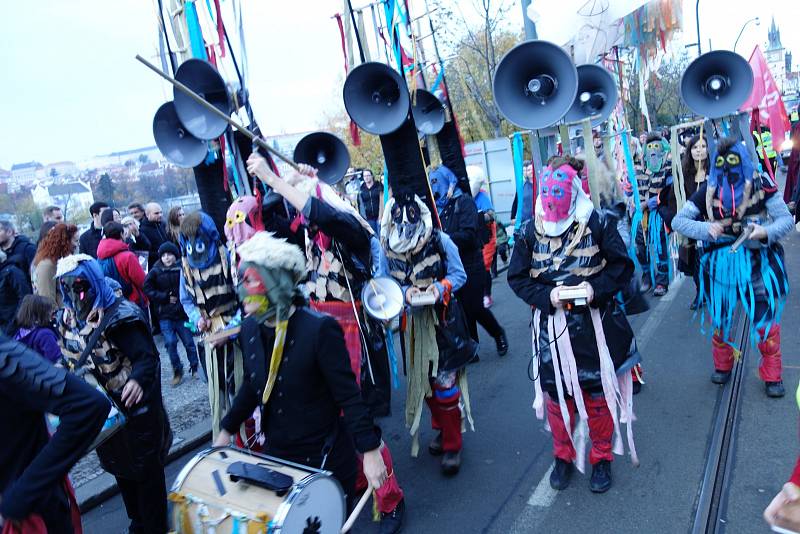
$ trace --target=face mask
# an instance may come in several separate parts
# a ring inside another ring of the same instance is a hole
[[[244,196],[236,199],[227,211],[226,217],[226,221],[224,229],[227,239],[238,245],[242,244],[255,234],[261,222],[256,220],[257,214],[259,207],[256,198],[251,196]]]
[[[61,281],[62,285],[67,296],[71,302],[77,317],[81,322],[85,322],[92,310],[97,294],[88,279],[82,276],[64,276]]]
[[[194,238],[186,241],[186,252],[188,261],[191,266],[197,268],[207,268],[210,264],[212,259],[212,253],[216,251],[200,236]]]
[[[554,170],[549,166],[544,169],[541,181],[540,194],[544,220],[550,222],[557,222],[565,219],[570,215],[573,205],[573,180],[577,174],[574,168],[566,164]]]
[[[437,208],[441,210],[446,206],[449,198],[450,183],[436,173],[431,173],[430,180],[431,188]]]
[[[666,158],[666,152],[664,147],[664,143],[660,140],[655,140],[646,144],[645,157],[647,167],[650,172],[655,173],[660,171],[664,165]]]
[[[751,180],[755,170],[753,164],[746,151],[740,145],[733,145],[725,153],[718,153],[714,159],[709,179],[709,187],[716,190],[715,194],[720,200],[725,211],[734,212],[743,202],[744,192],[747,182]]]
[[[419,207],[412,197],[410,201],[398,199],[392,209],[392,218],[397,235],[401,239],[411,239],[417,232],[421,225],[421,215]]]
[[[240,266],[239,273],[239,282],[237,286],[237,292],[247,314],[253,316],[260,322],[275,316],[276,308],[270,306],[270,301],[268,295],[268,290],[259,267],[249,263],[244,263]]]

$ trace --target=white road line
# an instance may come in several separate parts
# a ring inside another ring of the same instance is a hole
[[[529,498],[527,503],[529,506],[542,507],[550,507],[553,503],[557,495],[557,491],[551,488],[549,482],[550,475],[553,469],[553,465],[551,465],[542,478]]]
[[[687,277],[678,277],[672,281],[667,295],[659,298],[657,304],[648,312],[649,316],[641,328],[636,333],[637,340],[640,340],[640,350],[649,343],[653,332],[664,318],[664,310],[674,299],[680,288]],[[540,507],[550,507],[554,502],[558,492],[550,487],[549,482],[549,478],[553,468],[552,464],[537,485],[527,502],[527,506]]]

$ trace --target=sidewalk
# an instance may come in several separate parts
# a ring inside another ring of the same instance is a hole
[[[173,375],[166,349],[160,336],[156,336],[156,343],[161,355],[161,373],[162,395],[169,418],[173,434],[173,444],[170,450],[168,461],[172,459],[210,439],[211,431],[207,384],[202,377],[202,370],[194,380],[188,373],[188,365],[183,348],[179,343],[179,350],[184,366],[184,380],[178,387],[172,387],[171,382]],[[85,512],[118,492],[114,477],[103,470],[96,453],[92,452],[79,461],[70,472],[70,477],[74,485],[81,510]]]

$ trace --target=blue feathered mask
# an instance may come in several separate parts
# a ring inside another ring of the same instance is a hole
[[[94,258],[84,254],[76,254],[58,260],[56,276],[59,282],[59,287],[65,307],[74,311],[80,325],[84,325],[92,310],[109,308],[116,299],[112,289],[106,283],[101,266]]]
[[[741,143],[735,142],[731,143],[722,141],[718,146],[718,150],[712,161],[708,179],[708,188],[716,198],[720,199],[725,214],[735,214],[737,209],[742,209],[745,200],[752,188],[752,184],[755,171],[755,166],[746,149]]]

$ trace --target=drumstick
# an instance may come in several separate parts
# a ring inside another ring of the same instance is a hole
[[[367,501],[372,494],[373,488],[371,483],[357,504],[345,523],[342,527],[341,532],[343,534],[347,533],[352,527],[361,512],[366,504]]]
[[[235,335],[239,334],[241,330],[241,326],[237,326],[228,329],[222,330],[218,332],[204,336],[203,339],[206,343],[212,343],[220,340],[224,340]]]

